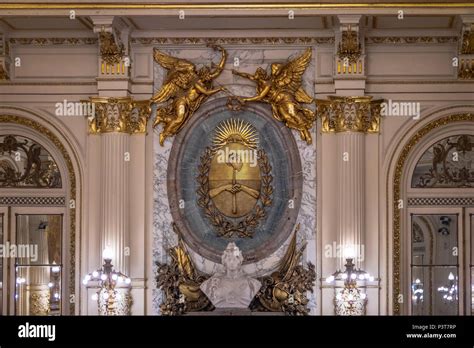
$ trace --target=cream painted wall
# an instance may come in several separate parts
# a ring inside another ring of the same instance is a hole
[[[380,280],[369,291],[368,314],[390,314],[390,306],[388,302],[391,259],[386,247],[390,233],[387,229],[387,194],[386,189],[389,167],[407,134],[440,114],[435,112],[448,107],[462,106],[463,110],[474,112],[474,83],[456,80],[451,60],[457,53],[457,43],[429,43],[370,44],[366,46],[366,76],[361,80],[343,80],[345,90],[365,93],[376,98],[421,102],[422,118],[418,122],[402,117],[387,117],[383,120],[380,135],[365,135],[365,232],[366,250],[365,269]],[[55,104],[64,100],[73,101],[85,100],[99,93],[96,80],[98,73],[97,58],[98,50],[96,45],[26,45],[16,44],[11,46],[11,57],[22,57],[22,67],[13,68],[11,81],[0,83],[0,108],[22,108],[27,115],[29,111],[41,113],[48,122],[57,126],[75,145],[84,174],[83,187],[83,210],[81,240],[80,268],[77,272],[80,278],[100,265],[100,185],[101,137],[87,135],[86,119],[82,117],[59,117],[54,115]],[[155,287],[154,276],[151,272],[151,232],[152,199],[151,178],[152,164],[148,162],[152,152],[151,129],[147,136],[139,135],[130,137],[130,149],[132,156],[129,189],[130,275],[133,279],[133,314],[151,314],[151,289]],[[325,246],[335,241],[338,211],[336,174],[338,155],[335,135],[320,134],[318,125],[317,140],[318,220],[317,237],[317,313],[333,315],[333,291],[320,280],[335,271],[336,261],[323,255]],[[152,51],[156,44],[131,44],[132,72],[128,91],[124,90],[122,81],[111,81],[108,86],[116,84],[121,93],[128,93],[136,99],[149,99],[153,91],[153,66]],[[316,45],[315,97],[320,98],[341,92],[333,79],[333,45]],[[80,314],[94,314],[94,306],[82,285]],[[202,35],[223,36],[231,34],[225,31],[194,33],[194,36]],[[291,44],[279,43],[270,47],[277,49],[291,49]],[[237,34],[242,37],[254,36],[253,31],[243,29]],[[193,45],[183,44],[174,46],[185,53]],[[405,36],[403,32],[394,30],[384,35]],[[263,34],[272,38],[275,34],[270,30]],[[291,36],[298,36],[298,32],[292,31]],[[236,48],[238,44],[228,45]]]

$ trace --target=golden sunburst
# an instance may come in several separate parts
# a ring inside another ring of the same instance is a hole
[[[250,148],[255,149],[258,144],[258,137],[256,129],[250,124],[242,120],[238,119],[231,118],[222,122],[216,127],[215,131],[215,135],[213,141],[213,148],[216,149],[220,148],[230,143],[240,143]]]

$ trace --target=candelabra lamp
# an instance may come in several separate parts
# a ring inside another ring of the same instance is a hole
[[[445,303],[450,303],[454,301],[458,301],[458,278],[459,277],[455,276],[451,271],[448,276],[448,283],[444,286],[439,287],[438,290],[443,296],[443,301],[447,302]]]
[[[335,312],[336,315],[347,316],[356,316],[365,315],[367,300],[367,296],[358,286],[358,281],[372,281],[375,279],[370,274],[360,269],[356,269],[352,258],[346,258],[345,271],[338,270],[330,276],[325,279],[327,283],[331,284],[336,282],[343,283],[342,289],[336,288],[336,295],[334,300]]]
[[[121,272],[114,270],[112,263],[112,252],[108,249],[104,249],[103,256],[104,263],[101,269],[96,270],[88,274],[84,277],[83,284],[87,286],[91,282],[96,282],[99,286],[99,290],[91,296],[93,301],[97,301],[99,315],[109,316],[126,315],[130,315],[131,297],[130,293],[131,283],[131,279]]]

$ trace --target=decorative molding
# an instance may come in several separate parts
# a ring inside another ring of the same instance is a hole
[[[2,196],[0,199],[0,205],[13,206],[66,206],[66,197],[62,196],[60,197],[49,197],[33,196],[29,197],[7,196]]]
[[[12,123],[18,125],[22,125],[32,129],[47,137],[56,147],[62,155],[67,167],[69,178],[69,198],[71,202],[76,202],[76,178],[72,161],[67,150],[55,134],[49,129],[33,120],[23,117],[15,115],[0,115],[0,123]],[[69,256],[70,260],[69,269],[69,295],[75,295],[75,277],[76,261],[75,257],[76,237],[76,215],[75,211],[76,203],[73,208],[70,209],[73,210],[69,216],[70,224],[69,237],[70,241],[69,250]],[[75,314],[75,302],[70,302],[69,306],[71,315]]]
[[[351,132],[376,133],[380,132],[380,121],[381,115],[380,113],[382,100],[372,100],[372,96],[354,97],[349,97],[329,96],[327,100],[316,100],[316,114],[320,115],[322,122],[322,127],[321,131],[324,133]]]
[[[393,214],[393,264],[392,268],[393,280],[393,296],[392,301],[394,314],[399,315],[401,310],[398,298],[401,289],[400,280],[401,271],[400,267],[401,257],[401,210],[398,206],[401,195],[401,191],[402,177],[406,162],[411,151],[423,137],[432,131],[438,128],[454,122],[474,121],[474,114],[468,113],[450,115],[433,121],[424,126],[413,135],[404,146],[397,160],[395,168],[393,183],[393,200],[392,204]]]
[[[205,45],[209,44],[220,45],[220,44],[227,45],[231,45],[244,44],[253,45],[257,44],[262,45],[299,44],[305,45],[320,44],[334,44],[335,40],[334,37],[229,37],[225,38],[203,37],[190,38],[166,37],[135,37],[130,40],[132,44],[152,45],[175,44]]]
[[[387,36],[369,36],[365,38],[365,44],[435,44],[458,43],[458,37],[454,36],[409,36],[405,37]]]
[[[361,3],[310,3],[306,2],[284,3],[271,3],[267,2],[263,3],[211,3],[199,2],[183,4],[163,3],[155,4],[148,2],[118,3],[86,3],[82,2],[66,3],[52,3],[48,2],[38,3],[10,3],[0,4],[0,9],[17,10],[33,9],[36,10],[61,9],[69,9],[74,8],[78,9],[101,10],[139,9],[146,10],[156,9],[167,10],[194,9],[199,10],[250,10],[295,9],[357,9],[415,8],[419,9],[428,8],[435,8],[439,9],[446,8],[465,8],[474,7],[474,3],[467,1],[459,1],[450,3],[436,2],[416,3],[418,2],[374,2],[368,1]]]
[[[98,38],[93,37],[67,38],[66,37],[62,38],[56,38],[10,38],[8,42],[12,45],[37,45],[41,46],[50,45],[68,45],[72,46],[81,45],[96,45],[98,42]]]
[[[91,97],[90,101],[93,105],[94,112],[92,116],[88,118],[88,126],[89,134],[98,134],[114,132],[133,134],[146,133],[147,123],[151,113],[150,104],[148,100],[136,101],[129,97],[116,98],[110,97]]]
[[[408,199],[408,206],[474,206],[474,197],[412,197]]]

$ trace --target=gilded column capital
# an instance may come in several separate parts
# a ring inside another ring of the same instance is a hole
[[[316,99],[316,113],[321,116],[322,124],[322,133],[352,132],[378,133],[380,129],[381,106],[382,100],[372,100],[372,96],[351,97],[329,96],[327,100]]]
[[[112,97],[92,97],[90,100],[93,112],[88,121],[88,128],[89,134],[93,134],[110,133],[114,132],[131,134],[146,133],[147,123],[151,113],[151,108],[148,100],[135,101],[130,97],[122,97],[118,98]]]

